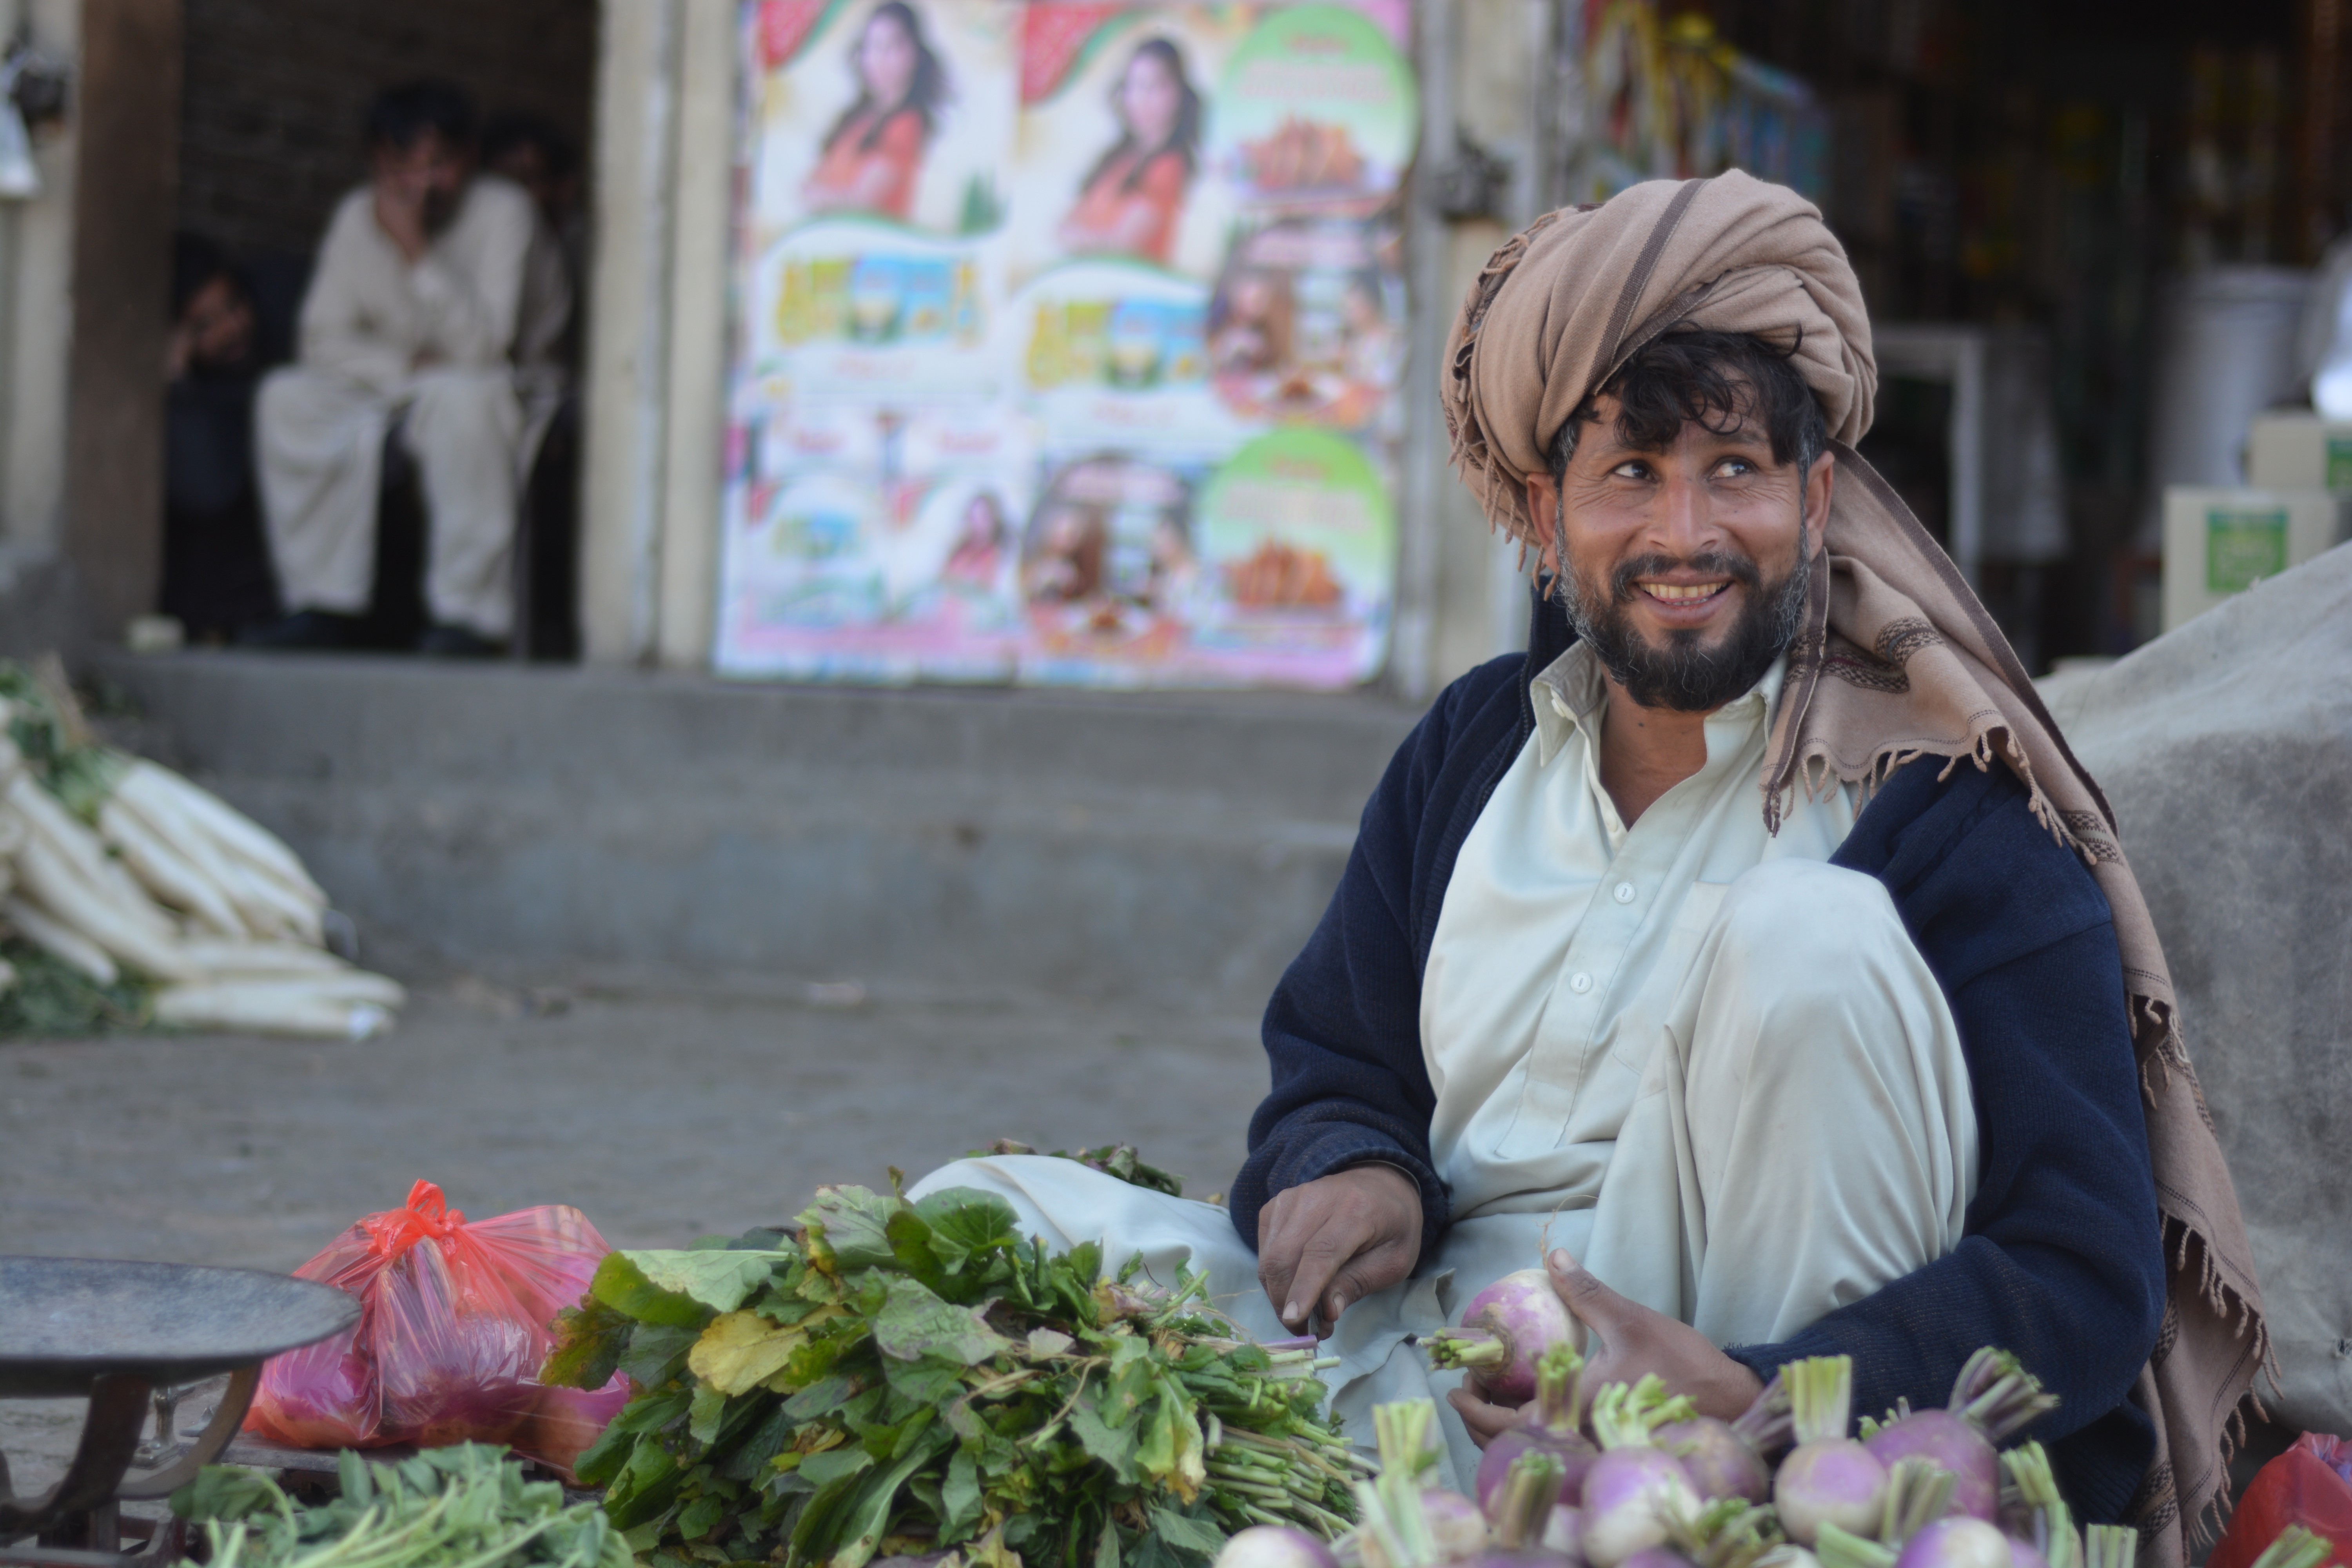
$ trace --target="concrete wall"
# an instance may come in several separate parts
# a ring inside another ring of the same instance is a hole
[[[41,195],[28,201],[0,203],[0,540],[37,554],[62,548],[66,509],[68,395],[74,310],[75,203],[79,150],[78,120],[70,111],[65,124],[36,140],[36,157],[42,181]],[[36,47],[79,75],[80,0],[0,0],[0,37],[26,29]]]
[[[1412,717],[1370,699],[866,690],[735,685],[688,676],[215,655],[104,663],[152,716],[139,740],[287,837],[383,961],[493,971],[758,973],[791,982],[847,978],[963,989],[1035,988],[1255,1008],[1312,928],[1339,875],[1364,799]]]
[[[429,74],[456,79],[476,92],[484,110],[525,110],[550,118],[584,147],[589,129],[597,7],[592,0],[187,0],[180,224],[241,251],[270,250],[307,256],[314,250],[334,202],[364,174],[359,120],[372,93],[403,79]]]

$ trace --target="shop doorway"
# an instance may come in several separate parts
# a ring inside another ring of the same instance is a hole
[[[382,89],[425,77],[454,82],[472,97],[492,156],[506,148],[549,176],[533,187],[572,272],[574,388],[587,289],[587,171],[600,9],[595,0],[184,0],[173,299],[176,324],[204,312],[203,280],[225,265],[251,302],[252,346],[242,360],[202,374],[182,365],[169,376],[162,605],[197,642],[228,641],[278,613],[246,438],[255,380],[296,355],[296,322],[316,249],[337,202],[367,176],[361,117]],[[535,658],[576,657],[577,395],[555,418],[532,463],[517,545],[517,648]],[[367,641],[388,648],[413,645],[423,616],[419,590],[424,519],[412,472],[396,460],[386,465]]]

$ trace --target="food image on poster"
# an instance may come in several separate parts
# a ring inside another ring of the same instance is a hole
[[[1328,432],[1297,427],[1264,436],[1219,468],[1195,508],[1202,584],[1191,657],[1198,668],[1237,680],[1259,680],[1273,668],[1297,684],[1337,688],[1368,679],[1381,662],[1391,609],[1396,526],[1389,483],[1352,441]]]
[[[1411,68],[1382,27],[1355,9],[1336,5],[1304,5],[1269,10],[1228,61],[1218,89],[1213,159],[1247,201],[1367,212],[1389,200],[1411,155],[1417,129],[1417,91]]]
[[[1208,353],[1217,395],[1238,419],[1306,422],[1349,429],[1374,428],[1394,406],[1391,396],[1402,374],[1405,348],[1404,302],[1395,229],[1361,219],[1282,219],[1237,241],[1209,308]]]
[[[905,402],[993,396],[1002,380],[1002,354],[991,341],[996,323],[1000,246],[932,237],[865,216],[814,219],[774,243],[754,269],[748,322],[755,372],[782,378],[792,395],[833,400],[888,398]]]
[[[1111,684],[1145,684],[1184,641],[1200,571],[1192,542],[1192,502],[1200,472],[1118,453],[1096,453],[1065,462],[1044,483],[1022,540],[1020,588],[1034,643],[1029,667],[1039,679],[1092,679],[1107,659],[1123,668]]]
[[[1014,297],[1007,317],[1020,335],[1018,376],[1024,406],[1061,449],[1127,446],[1196,458],[1223,457],[1255,431],[1228,410],[1211,388],[1207,334],[1211,301],[1208,286],[1133,262],[1086,260],[1066,264],[1044,274]]]

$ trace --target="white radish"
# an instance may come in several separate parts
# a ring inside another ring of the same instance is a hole
[[[167,811],[173,806],[211,831],[213,836],[234,846],[241,855],[271,868],[296,888],[306,888],[322,906],[326,900],[291,849],[280,840],[215,796],[179,775],[143,759],[133,759],[116,786],[116,794],[144,804],[156,803]]]
[[[100,831],[146,887],[161,900],[187,911],[221,936],[236,937],[247,930],[225,892],[192,861],[110,799],[100,810]]]
[[[169,986],[156,993],[153,1016],[161,1023],[187,1026],[247,1030],[310,1037],[362,1040],[385,1030],[391,1022],[388,1011],[378,1004],[324,996],[299,986],[259,984],[216,984]]]
[[[191,963],[210,973],[224,976],[299,976],[341,973],[347,965],[323,950],[297,942],[194,938],[183,943],[182,951]]]
[[[139,921],[125,915],[102,887],[83,879],[44,837],[36,836],[20,849],[16,861],[30,901],[100,945],[115,958],[157,979],[195,979],[202,973],[182,957],[170,937],[159,937]]]
[[[169,915],[149,897],[134,878],[109,855],[100,838],[28,779],[20,779],[8,796],[27,828],[26,841],[16,853],[20,862],[38,847],[88,894],[113,910],[119,921],[142,930],[152,942],[169,945],[180,935]],[[79,925],[79,918],[66,909],[53,905],[53,912]]]
[[[11,898],[0,902],[0,917],[25,939],[103,986],[111,986],[121,978],[118,968],[105,952],[94,942],[21,899]]]

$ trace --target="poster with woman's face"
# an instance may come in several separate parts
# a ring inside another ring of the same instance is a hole
[[[1007,199],[1004,163],[1015,118],[1023,6],[1016,0],[764,0],[751,14],[747,45],[756,59],[751,211],[755,246],[815,216],[860,216],[946,235],[973,236],[997,227]]]
[[[1124,9],[1042,0],[1031,6],[1024,49],[1024,79],[1014,159],[1021,198],[1008,223],[1009,263],[1016,289],[1040,272],[1067,260],[1119,258],[1205,280],[1214,276],[1235,211],[1231,193],[1210,167],[1208,138],[1214,111],[1213,90],[1231,54],[1249,34],[1255,8],[1233,5],[1139,6]]]

